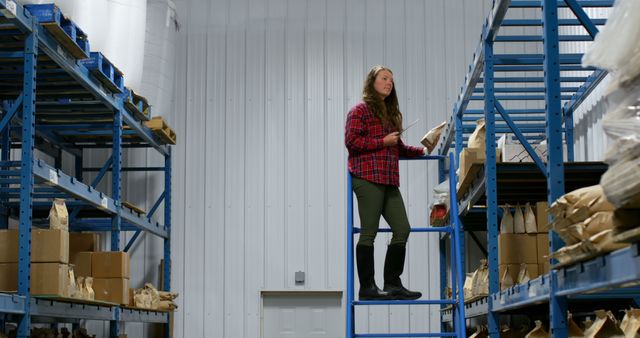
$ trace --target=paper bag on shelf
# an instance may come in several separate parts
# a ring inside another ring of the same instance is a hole
[[[507,265],[504,270],[503,274],[500,281],[501,286],[501,290],[504,290],[514,286],[514,282],[509,270],[509,265]]]
[[[526,263],[522,263],[519,270],[517,282],[519,284],[524,284],[530,281],[530,278],[528,270],[527,265]]]
[[[595,311],[596,319],[593,323],[584,333],[584,338],[621,338],[625,337],[624,332],[621,330],[616,322],[615,318],[611,312],[602,310],[597,310],[599,311]]]
[[[525,338],[548,338],[551,336],[550,335],[544,328],[541,321],[536,320],[535,323],[535,328],[526,335]]]
[[[485,122],[484,118],[476,120],[476,127],[474,131],[469,138],[468,143],[468,148],[473,148],[486,149],[486,133]]]
[[[638,332],[640,328],[640,309],[630,309],[625,311],[625,315],[621,323],[620,328],[624,333],[626,338],[635,338],[640,336]]]
[[[512,215],[510,211],[510,206],[507,204],[501,208],[503,208],[503,214],[500,225],[500,232],[503,233],[513,233],[514,231],[514,220]]]
[[[514,233],[526,233],[525,229],[524,216],[521,208],[518,203],[515,208],[514,214],[513,219],[514,217]]]
[[[53,202],[52,207],[49,214],[49,223],[50,229],[55,229],[64,230],[68,231],[69,226],[68,221],[68,213],[64,199],[60,199],[56,198]]]
[[[568,316],[567,326],[568,330],[568,337],[571,338],[580,338],[584,337],[584,332],[575,322],[572,317],[572,314],[569,313]]]
[[[530,204],[531,203],[526,203],[525,206],[525,213],[524,217],[525,231],[527,233],[537,233],[537,226],[536,217]]]

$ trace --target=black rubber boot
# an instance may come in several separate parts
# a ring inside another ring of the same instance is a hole
[[[403,272],[406,252],[406,248],[404,245],[396,244],[388,245],[385,262],[384,271],[384,277],[385,281],[384,286],[384,291],[388,293],[391,299],[400,300],[414,300],[419,298],[423,295],[419,292],[410,291],[403,286],[400,277]]]
[[[360,283],[359,298],[361,300],[375,300],[388,299],[388,294],[378,288],[375,282],[374,273],[375,270],[374,265],[374,250],[373,246],[357,245],[356,248],[356,255],[358,274]]]

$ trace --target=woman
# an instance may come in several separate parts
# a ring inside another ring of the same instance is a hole
[[[363,300],[384,299],[410,300],[420,298],[422,293],[407,290],[402,284],[400,277],[403,271],[406,251],[406,244],[410,231],[410,227],[402,197],[399,190],[399,156],[414,157],[425,155],[427,149],[405,145],[400,138],[402,127],[402,118],[395,89],[391,70],[383,66],[375,66],[369,71],[364,84],[362,102],[354,106],[348,114],[345,131],[345,142],[349,153],[348,164],[353,183],[353,189],[357,197],[361,227],[360,237],[356,249],[356,259],[360,283],[359,298]],[[387,250],[384,268],[384,290],[380,290],[376,285],[374,277],[374,254],[373,245],[379,226],[380,216],[383,216],[392,229],[393,235]]]

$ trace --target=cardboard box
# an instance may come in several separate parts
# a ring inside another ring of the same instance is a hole
[[[548,273],[550,272],[550,263],[548,262],[543,263],[545,264],[538,264],[539,270],[539,275],[549,274]]]
[[[518,275],[520,270],[521,266],[520,264],[500,264],[499,267],[499,280],[501,281],[505,270],[508,265],[509,274],[514,282],[514,284],[517,284]],[[526,266],[530,279],[538,278],[539,274],[539,268],[538,264],[526,264]]]
[[[95,293],[95,299],[125,305],[129,305],[129,298],[130,294],[129,289],[129,278],[94,278],[93,288]]]
[[[33,263],[31,266],[31,282],[30,286],[32,295],[52,295],[64,297],[68,297],[68,288],[69,282],[68,269],[68,265],[57,263]],[[18,288],[18,270],[17,263],[2,263],[0,266],[0,291],[16,292]]]
[[[32,248],[31,261],[34,263],[52,263],[56,262],[66,264],[69,262],[69,234],[67,230],[53,229],[32,229]]]
[[[31,250],[31,261],[34,263],[43,263],[56,262],[65,264],[69,262],[69,234],[66,230],[52,229],[32,229],[31,235],[32,239]],[[0,263],[14,263],[18,261],[18,252],[19,242],[17,229],[0,230]]]
[[[13,292],[18,289],[18,272],[17,263],[0,263],[0,291]]]
[[[67,264],[53,263],[33,263],[31,266],[31,295],[52,295],[64,297],[69,297],[68,291],[69,281],[69,272]]]
[[[498,237],[499,264],[518,264],[522,263],[537,264],[538,260],[537,243],[537,234],[500,234]]]
[[[18,260],[18,249],[19,245],[18,238],[18,229],[4,229],[0,231],[0,263],[16,263]]]
[[[546,262],[548,262],[548,258],[544,258],[549,256],[550,255],[549,240],[549,235],[547,234],[537,234],[536,237],[537,241],[538,259],[538,264],[543,264]]]
[[[92,254],[92,276],[95,278],[129,278],[130,274],[130,262],[128,254],[124,252],[96,252]]]
[[[78,252],[70,263],[74,265],[74,273],[76,277],[80,276],[85,277],[92,277],[92,252]]]
[[[548,231],[547,227],[549,214],[547,212],[548,206],[547,202],[538,202],[535,204],[535,208],[537,227],[537,232],[540,233],[547,233]]]
[[[98,251],[98,233],[86,233],[72,232],[69,236],[69,245],[70,259],[73,259],[76,254],[80,252],[93,252]]]
[[[464,148],[460,154],[459,165],[459,173],[460,181],[462,181],[469,171],[473,163],[484,163],[486,158],[486,153],[484,149],[478,148]],[[500,151],[496,148],[496,154],[497,162],[500,162]]]

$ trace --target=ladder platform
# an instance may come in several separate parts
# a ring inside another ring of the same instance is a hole
[[[447,226],[444,227],[430,227],[416,228],[412,228],[411,227],[410,232],[422,232],[443,233],[448,233],[452,232],[451,227]],[[377,232],[384,232],[388,233],[393,231],[389,228],[381,228],[377,230],[379,231]],[[361,232],[361,228],[357,227],[353,228],[354,233],[359,233]]]
[[[403,334],[399,333],[375,333],[371,334],[355,334],[354,337],[378,337],[382,338],[391,337],[448,337],[457,337],[456,333],[407,333]]]
[[[373,300],[371,301],[354,301],[352,305],[452,305],[457,302],[453,300]]]

